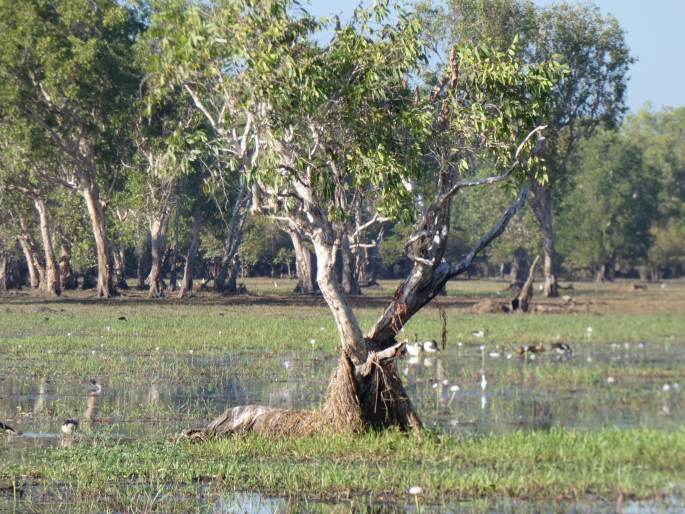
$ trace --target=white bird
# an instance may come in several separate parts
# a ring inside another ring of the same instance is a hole
[[[479,338],[483,338],[485,336],[485,332],[483,330],[479,330],[471,333],[473,334],[472,335]]]
[[[438,351],[438,347],[436,341],[432,340],[428,340],[423,343],[423,350],[426,352],[430,353],[434,353]]]
[[[481,383],[480,381],[481,389],[484,390],[485,390],[487,385],[487,382],[484,374],[482,374],[481,377]]]
[[[77,420],[72,419],[68,419],[62,424],[61,429],[62,433],[69,435],[73,433],[78,427],[79,424]]]
[[[406,343],[405,341],[407,352],[410,356],[414,356],[414,357],[418,356],[421,352],[422,351],[422,347],[420,343]]]

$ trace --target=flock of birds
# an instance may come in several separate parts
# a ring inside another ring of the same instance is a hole
[[[408,338],[403,341],[406,349],[406,353],[413,357],[419,357],[422,353],[431,354],[439,352],[439,344],[433,339],[420,342],[417,337],[415,334],[415,342],[409,342]],[[520,356],[527,356],[542,353],[546,351],[545,345],[541,343],[532,345],[524,345],[517,348],[514,352]],[[573,355],[573,350],[567,343],[561,342],[553,342],[550,347],[551,351],[558,355],[566,356],[567,357]],[[485,332],[480,330],[471,334],[477,337],[485,337]],[[499,352],[493,351],[488,355],[494,358],[500,356]],[[481,346],[481,350],[484,350],[485,346]],[[459,346],[463,345],[459,342]]]

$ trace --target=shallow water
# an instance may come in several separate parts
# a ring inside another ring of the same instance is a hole
[[[61,350],[27,358],[20,352],[7,352],[0,360],[0,419],[25,434],[20,437],[0,436],[0,456],[6,461],[31,459],[31,453],[50,446],[67,446],[98,438],[113,440],[152,440],[171,436],[188,427],[203,424],[229,406],[252,403],[295,408],[316,407],[322,398],[337,355],[308,348],[300,352],[243,351],[230,353],[124,352],[102,347],[98,352]],[[574,355],[558,355],[549,351],[526,358],[516,355],[516,345],[461,345],[451,341],[446,350],[397,361],[408,391],[427,426],[462,435],[504,433],[517,429],[544,430],[559,426],[585,430],[609,427],[646,427],[670,430],[685,425],[685,381],[681,363],[685,361],[685,346],[671,342],[597,344],[587,341],[572,345]],[[247,493],[229,495],[205,494],[201,512],[251,512],[350,511],[350,504],[334,505]],[[508,501],[474,502],[421,507],[421,512],[614,512],[616,505],[595,501],[588,504]],[[624,503],[622,512],[683,512],[685,504],[680,498],[666,502]],[[39,487],[33,493],[30,486],[26,492],[33,510],[51,511],[60,501]],[[68,376],[59,373],[61,360],[86,359],[96,374]],[[361,500],[355,507],[359,512],[414,512],[417,505],[372,505]],[[64,436],[59,429],[63,420],[77,418],[81,424],[75,436]],[[0,510],[6,510],[12,501],[11,491],[3,491]],[[86,512],[90,506],[77,501],[75,506]]]
[[[604,427],[630,427],[673,428],[685,423],[685,378],[680,373],[679,363],[685,360],[685,345],[662,343],[573,345],[573,356],[558,355],[549,351],[526,358],[515,355],[515,347],[469,346],[450,343],[445,351],[400,359],[398,366],[409,392],[426,424],[453,433],[478,434],[501,433],[517,429],[545,430],[557,426],[584,429]],[[65,418],[77,418],[88,431],[121,438],[157,438],[208,420],[229,406],[251,403],[294,408],[317,406],[325,393],[328,378],[335,362],[335,356],[309,351],[299,353],[246,351],[223,355],[181,355],[177,354],[127,355],[102,350],[106,357],[132,367],[145,360],[142,373],[108,374],[105,366],[93,379],[100,385],[101,391],[81,377],[50,377],[49,355],[30,363],[11,355],[0,361],[0,418],[28,435],[22,438],[0,438],[0,448],[59,445],[60,425]],[[179,380],[177,371],[180,366],[191,380]],[[36,367],[44,368],[45,378],[36,378]]]
[[[581,502],[558,501],[554,500],[534,501],[501,498],[434,504],[427,504],[422,501],[405,503],[399,502],[381,502],[371,498],[358,497],[345,501],[334,503],[295,497],[273,496],[250,492],[216,493],[204,486],[183,492],[165,495],[162,488],[155,488],[133,483],[121,483],[120,490],[123,497],[135,489],[135,494],[128,498],[127,508],[136,511],[185,512],[189,511],[218,514],[261,514],[315,512],[389,514],[394,513],[417,514],[462,514],[486,512],[494,514],[607,514],[619,512],[623,514],[680,514],[685,508],[684,498],[669,496],[656,500],[624,501],[619,503],[598,498]],[[0,490],[0,511],[5,512],[119,512],[116,495],[87,499],[79,498],[74,492],[60,486],[47,489],[37,486],[23,488],[18,491]]]

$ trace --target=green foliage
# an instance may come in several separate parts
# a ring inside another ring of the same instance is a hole
[[[600,131],[592,138],[581,144],[573,161],[575,170],[575,188],[565,197],[561,212],[561,219],[563,238],[563,249],[568,265],[574,268],[597,268],[604,264],[618,262],[635,265],[646,257],[652,241],[650,228],[657,213],[656,200],[658,185],[655,170],[645,164],[641,151],[621,133]]]

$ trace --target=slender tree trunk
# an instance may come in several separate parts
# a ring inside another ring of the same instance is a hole
[[[91,226],[95,241],[97,257],[98,272],[97,285],[97,296],[101,298],[108,298],[116,294],[116,288],[114,287],[112,258],[110,246],[106,232],[106,222],[104,212],[104,208],[100,200],[99,193],[96,187],[90,186],[83,189],[81,193],[86,202],[91,222]]]
[[[341,262],[341,279],[343,290],[346,294],[357,295],[361,294],[361,291],[355,270],[355,260],[352,254],[347,234],[343,234],[341,237],[342,242],[340,250]]]
[[[162,288],[163,284],[161,275],[162,271],[164,252],[165,239],[168,224],[169,212],[165,210],[160,216],[151,220],[150,225],[151,247],[151,268],[149,276],[149,290],[148,297],[153,298],[158,297],[162,295]]]
[[[615,277],[615,266],[614,259],[610,257],[606,262],[601,265],[597,271],[596,276],[596,281],[598,282],[613,281]]]
[[[50,223],[46,205],[42,199],[34,199],[34,205],[39,215],[40,231],[44,249],[46,268],[46,279],[44,291],[49,295],[58,297],[61,293],[58,266],[53,247],[52,237]]]
[[[124,289],[128,289],[128,285],[126,281],[126,262],[124,250],[122,246],[113,245],[112,251],[115,283],[117,288]]]
[[[177,287],[177,263],[179,251],[179,231],[180,213],[179,202],[176,202],[174,221],[174,245],[170,260],[170,287],[171,291],[176,291]]]
[[[283,223],[281,227],[289,236],[293,245],[296,263],[296,272],[298,281],[294,291],[303,294],[311,294],[317,292],[317,287],[314,278],[314,273],[312,261],[312,254],[305,244],[302,233]]]
[[[60,259],[59,263],[60,283],[61,290],[74,289],[77,287],[77,280],[71,265],[71,243],[62,236],[60,244]]]
[[[25,258],[29,276],[30,285],[32,289],[36,289],[40,287],[40,277],[42,273],[39,274],[39,257],[37,254],[34,241],[28,230],[24,230],[25,227],[23,218],[20,218],[20,224],[22,232],[18,239]]]
[[[144,238],[140,241],[136,252],[138,257],[137,268],[138,285],[136,289],[145,290],[145,281],[149,272],[147,268],[148,266],[150,242],[151,239],[149,231]]]
[[[243,185],[241,185],[232,213],[231,219],[227,229],[223,247],[223,255],[215,279],[215,290],[220,293],[225,294],[233,294],[237,293],[237,277],[240,270],[240,262],[237,254],[243,235],[244,229],[244,225],[247,215],[247,208],[251,195],[247,188]]]
[[[528,256],[523,248],[519,247],[514,252],[512,264],[511,268],[510,281],[511,286],[518,288],[521,288],[527,279],[529,272]]]
[[[199,238],[202,219],[200,205],[196,204],[194,207],[192,215],[193,219],[191,244],[190,244],[186,254],[184,272],[178,297],[181,298],[192,294],[193,286],[194,265],[197,254],[200,239]]]
[[[547,297],[559,297],[557,279],[554,268],[555,246],[555,240],[553,228],[552,194],[549,186],[541,186],[534,182],[533,187],[534,196],[531,202],[532,208],[543,234],[543,267],[545,279],[544,286],[544,295]]]
[[[7,256],[2,248],[0,248],[0,292],[8,291],[8,266],[9,260]]]

